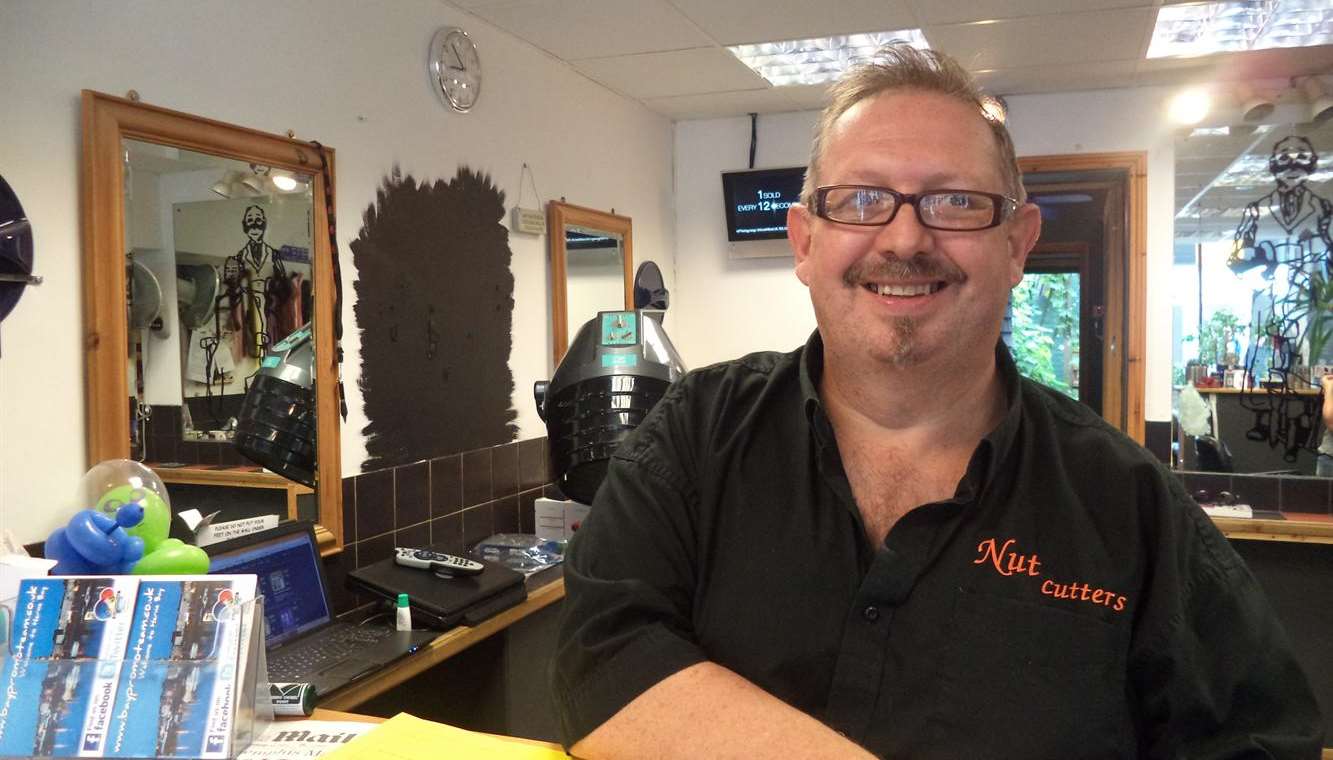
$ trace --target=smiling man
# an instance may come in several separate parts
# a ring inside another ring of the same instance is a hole
[[[803,197],[788,218],[797,276],[809,289],[819,327],[803,348],[787,354],[762,353],[695,371],[678,383],[614,456],[590,516],[572,542],[565,568],[567,599],[553,680],[566,744],[579,757],[909,757],[914,758],[1317,757],[1323,725],[1305,679],[1253,576],[1174,478],[1146,452],[1074,401],[1019,377],[999,337],[1007,299],[1039,234],[1040,213],[1026,202],[1008,133],[982,115],[977,88],[957,64],[943,56],[895,46],[836,85],[815,137]]]

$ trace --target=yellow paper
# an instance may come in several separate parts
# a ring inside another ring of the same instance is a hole
[[[405,713],[401,713],[342,747],[322,756],[334,760],[359,760],[366,758],[401,760],[471,760],[475,759],[498,760],[565,760],[566,754],[562,751],[521,741],[472,732],[447,725],[424,720]]]

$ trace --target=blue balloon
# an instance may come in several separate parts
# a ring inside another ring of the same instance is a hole
[[[58,561],[51,573],[59,575],[128,573],[144,554],[143,538],[129,535],[126,530],[139,524],[144,518],[143,504],[131,503],[120,506],[114,517],[95,510],[81,510],[72,517],[67,525],[52,532],[45,545],[45,557]]]

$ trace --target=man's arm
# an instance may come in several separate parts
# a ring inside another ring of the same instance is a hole
[[[792,756],[806,758],[874,758],[872,755],[813,718],[779,700],[729,670],[711,662],[702,662],[675,673],[648,689],[570,749],[575,757],[597,760],[604,758],[744,758]]]

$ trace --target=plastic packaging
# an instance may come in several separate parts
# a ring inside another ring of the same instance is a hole
[[[503,533],[493,535],[480,542],[472,551],[473,556],[503,565],[527,576],[560,563],[563,559],[565,541],[541,538],[532,534],[521,534]]]

